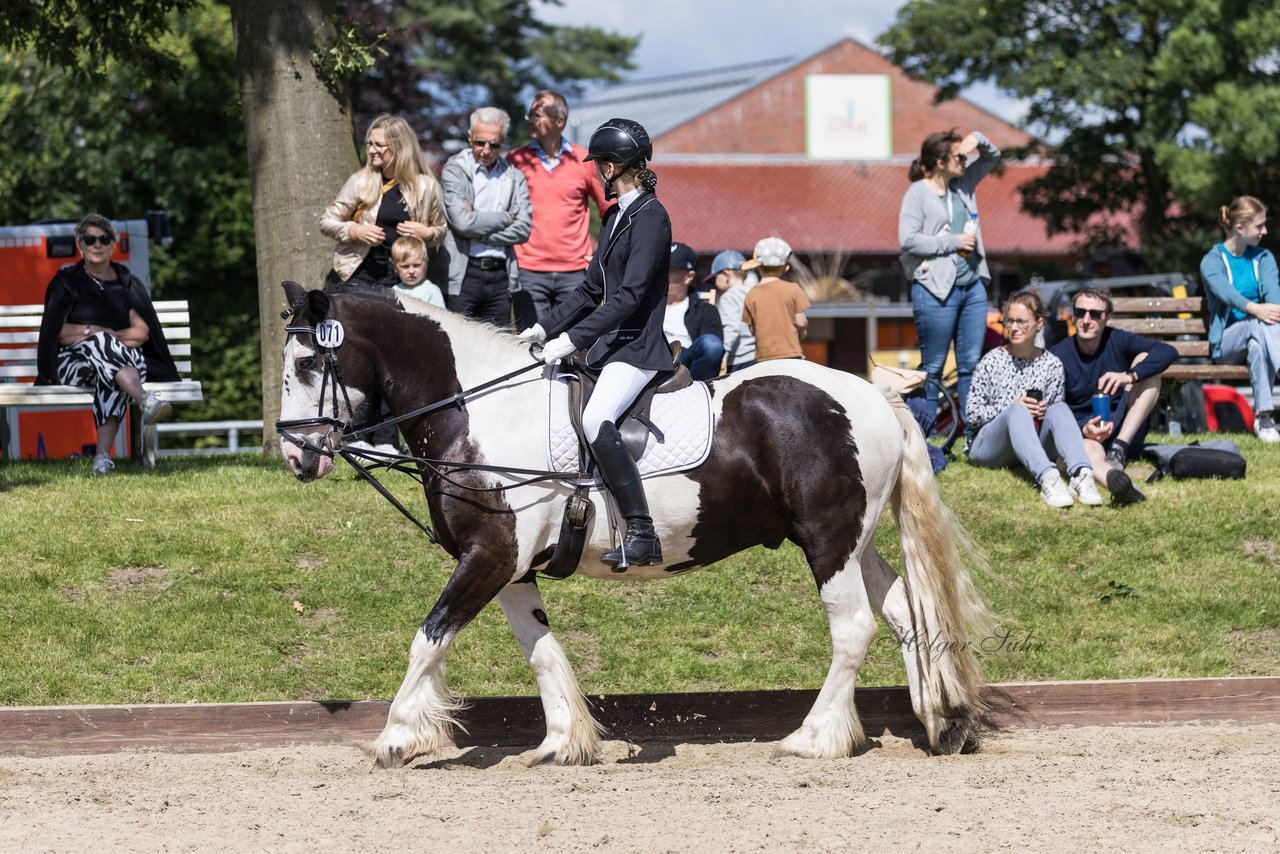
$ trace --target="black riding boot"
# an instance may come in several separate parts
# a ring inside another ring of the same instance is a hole
[[[657,565],[662,563],[662,551],[649,512],[642,481],[635,462],[628,452],[613,422],[605,422],[601,427],[597,438],[591,445],[591,450],[605,482],[611,491],[621,513],[627,520],[627,529],[621,548],[606,553],[600,558],[605,564],[615,565],[624,564],[624,550],[626,565]]]

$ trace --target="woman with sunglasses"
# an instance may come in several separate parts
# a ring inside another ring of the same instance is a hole
[[[923,142],[920,157],[912,162],[908,175],[912,183],[903,197],[898,221],[902,268],[911,280],[913,313],[921,349],[921,366],[928,376],[930,392],[927,396],[931,414],[936,407],[936,395],[942,388],[942,373],[948,350],[955,344],[961,410],[965,410],[973,370],[981,355],[986,328],[987,288],[991,275],[987,264],[975,196],[976,187],[999,161],[1001,151],[977,130],[962,139],[954,129],[929,135]],[[976,151],[977,157],[969,164],[966,159]]]
[[[984,467],[1007,467],[1019,463],[1037,480],[1043,500],[1053,508],[1071,507],[1075,500],[1094,507],[1102,503],[1074,414],[1064,401],[1064,374],[1061,360],[1036,345],[1036,337],[1044,325],[1044,308],[1037,293],[1025,291],[1014,294],[1005,304],[1003,318],[1008,343],[986,354],[976,367],[965,413],[968,457],[972,464]],[[1070,485],[1064,484],[1055,461],[1057,457],[1063,458],[1070,477]]]
[[[417,236],[431,248],[442,243],[447,230],[440,185],[427,169],[416,134],[405,119],[385,114],[376,117],[366,132],[367,164],[348,179],[333,202],[324,212],[319,223],[322,233],[338,242],[333,261],[333,272],[325,287],[332,291],[339,282],[347,286],[338,290],[376,290],[392,286],[396,281],[391,261],[391,246],[399,236]]]
[[[172,382],[180,379],[146,286],[123,265],[110,261],[117,236],[109,219],[91,212],[76,225],[74,234],[82,259],[61,269],[52,279],[46,292],[37,353],[37,384],[59,384],[81,386],[93,390],[92,412],[98,430],[93,472],[105,475],[115,467],[110,454],[130,399],[139,405],[147,423],[167,419],[172,405],[155,394],[144,391],[143,381]]]
[[[1205,254],[1201,264],[1201,275],[1206,285],[1210,322],[1207,338],[1215,361],[1247,364],[1254,396],[1255,433],[1260,440],[1270,443],[1280,442],[1274,416],[1273,386],[1280,364],[1280,277],[1275,256],[1258,244],[1266,233],[1266,208],[1257,198],[1242,195],[1220,209],[1220,223],[1227,237]]]

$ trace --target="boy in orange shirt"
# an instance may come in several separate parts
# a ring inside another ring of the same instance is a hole
[[[790,246],[779,237],[767,237],[756,243],[752,259],[743,263],[742,270],[758,269],[762,280],[747,293],[743,309],[743,321],[749,325],[756,340],[756,361],[790,358],[804,358],[800,343],[807,329],[807,318],[805,314],[811,303],[799,285],[781,278],[789,269]]]

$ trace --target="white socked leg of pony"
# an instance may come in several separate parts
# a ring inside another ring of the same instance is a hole
[[[546,736],[539,746],[523,754],[522,759],[530,766],[545,763],[564,765],[587,765],[595,763],[600,743],[601,729],[593,718],[564,651],[550,631],[542,598],[535,583],[512,583],[499,593],[497,600],[508,620],[527,662],[535,677],[542,701],[547,728]]]
[[[465,704],[447,691],[444,672],[444,657],[452,637],[437,642],[430,640],[420,627],[411,645],[409,667],[389,711],[388,720],[379,736],[371,747],[377,766],[383,768],[397,768],[419,757],[433,757],[443,750],[454,746],[452,732],[456,726],[455,715]]]
[[[854,691],[857,674],[876,633],[874,617],[864,588],[859,560],[854,556],[821,587],[820,597],[829,622],[833,653],[830,669],[816,700],[800,728],[779,742],[774,754],[824,759],[848,757],[864,743],[865,737],[854,706]],[[873,529],[864,535],[865,540],[875,535]]]

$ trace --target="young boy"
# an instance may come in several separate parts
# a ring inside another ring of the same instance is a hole
[[[760,240],[756,245],[752,259],[742,264],[744,270],[758,269],[762,279],[745,296],[742,320],[750,327],[756,339],[756,361],[791,358],[804,358],[800,343],[808,324],[805,312],[811,305],[802,288],[794,283],[780,278],[789,270],[790,246],[780,238],[771,237]]]
[[[438,286],[426,279],[427,261],[427,249],[423,240],[415,236],[401,236],[393,243],[391,253],[394,270],[399,282],[394,285],[398,290],[422,301],[445,309],[445,303],[442,292]]]

